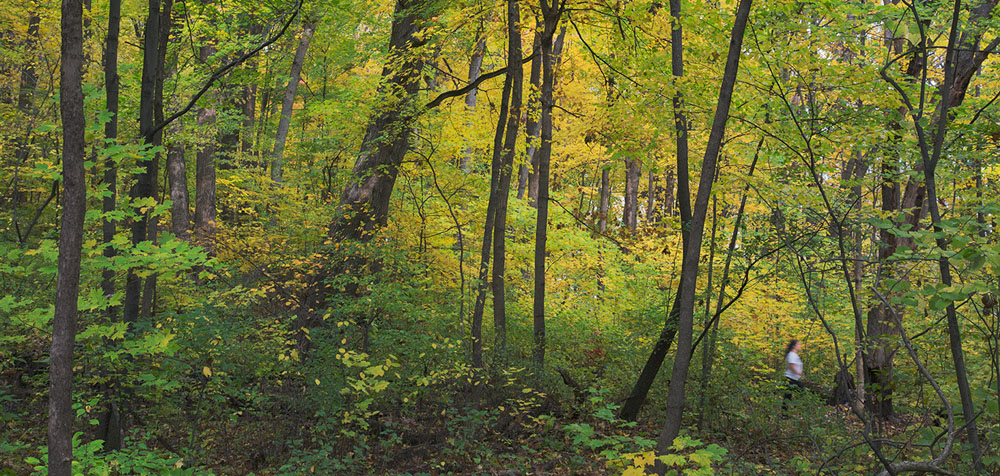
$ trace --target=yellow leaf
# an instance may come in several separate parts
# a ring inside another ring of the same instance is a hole
[[[319,379],[315,379],[314,381],[316,385],[320,385],[320,381]]]
[[[202,371],[204,376],[207,377],[211,377],[212,375],[212,371],[208,366],[204,366]]]

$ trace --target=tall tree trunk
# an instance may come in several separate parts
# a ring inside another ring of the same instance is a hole
[[[534,344],[532,359],[534,367],[539,370],[544,369],[546,340],[545,317],[545,270],[549,190],[549,175],[552,140],[552,122],[553,94],[555,83],[555,58],[552,39],[564,8],[564,1],[554,0],[550,3],[546,0],[540,0],[543,22],[543,34],[541,40],[542,69],[540,146],[538,152],[537,218],[536,223],[533,318],[533,330]],[[559,38],[564,38],[564,29]]]
[[[202,144],[196,154],[195,175],[195,194],[194,241],[209,253],[214,254],[214,243],[216,228],[217,209],[216,204],[216,166],[215,162],[216,146],[213,141]],[[197,112],[196,123],[198,130],[205,131],[210,130],[215,123],[217,114],[215,106],[201,107]],[[216,52],[215,46],[205,45],[199,48],[199,59],[204,65]]]
[[[743,37],[750,11],[752,0],[740,0],[733,28],[718,102],[703,160],[698,191],[694,204],[688,241],[684,248],[679,306],[677,348],[667,398],[665,422],[658,439],[656,450],[658,454],[666,453],[679,433],[685,400],[685,387],[691,354],[693,316],[700,250],[706,215],[718,158],[724,136],[738,70]],[[657,474],[663,474],[666,468],[661,461],[657,466]]]
[[[508,0],[508,48],[507,63],[508,67],[507,78],[511,85],[510,100],[510,108],[507,118],[503,151],[497,190],[497,202],[496,206],[493,245],[493,273],[492,278],[495,342],[495,351],[499,362],[506,362],[507,347],[506,330],[505,287],[504,279],[505,269],[505,238],[508,200],[513,170],[513,164],[521,114],[523,73],[521,59],[521,45],[520,16],[517,0]]]
[[[504,156],[503,144],[508,117],[511,92],[513,88],[512,77],[507,74],[503,87],[499,115],[495,132],[491,165],[490,193],[488,200],[484,225],[484,232],[480,258],[479,275],[479,282],[471,322],[471,356],[472,366],[483,368],[482,348],[482,321],[485,310],[486,294],[489,287],[488,282],[492,242],[494,235],[493,229],[496,223],[495,219],[499,202],[500,179]]]
[[[601,233],[604,233],[607,229],[607,219],[609,211],[610,191],[610,171],[608,167],[602,167],[600,191],[600,204],[598,226]]]
[[[149,10],[144,35],[143,67],[140,93],[139,130],[145,144],[152,145],[154,140],[152,133],[154,117],[154,107],[156,84],[159,80],[158,51],[160,28],[160,0],[148,0]],[[156,156],[146,159],[129,193],[133,202],[154,197],[154,185],[157,171]],[[124,321],[130,325],[136,322],[140,312],[141,280],[133,268],[127,274],[124,304]],[[134,246],[147,240],[148,214],[136,209],[137,216],[131,226],[131,242]]]
[[[276,183],[282,183],[283,179],[283,153],[286,142],[297,89],[299,83],[306,53],[315,29],[315,21],[305,20],[291,68],[289,79],[282,101],[281,112],[274,148],[272,153],[271,172],[271,180]]]
[[[646,219],[647,223],[653,223],[657,220],[658,214],[655,208],[656,202],[656,196],[660,188],[657,183],[657,178],[655,173],[649,169],[648,176],[647,204],[646,215]]]
[[[105,124],[105,138],[112,142],[117,140],[118,132],[117,128],[119,105],[119,77],[117,64],[121,14],[121,0],[110,0],[109,7],[108,30],[105,43],[104,65],[106,101],[106,109],[109,115],[108,120]],[[104,161],[104,173],[103,180],[109,191],[102,200],[102,211],[106,214],[102,221],[102,240],[104,245],[103,256],[110,259],[116,255],[115,249],[111,246],[116,230],[115,220],[110,219],[107,215],[115,210],[117,193],[117,167],[113,158],[109,157]],[[106,296],[111,296],[115,293],[114,280],[115,273],[110,266],[102,270],[102,293]],[[109,306],[107,312],[109,319],[117,313],[114,306]]]
[[[664,180],[664,190],[662,196],[664,213],[668,216],[673,216],[675,204],[674,194],[675,180],[673,169],[668,168]]]
[[[623,217],[623,223],[626,228],[632,231],[636,230],[638,221],[639,187],[642,163],[640,159],[636,158],[625,158],[626,168]]]
[[[540,166],[537,148],[541,146],[539,140],[533,140],[532,144],[535,148],[530,150],[528,155],[531,161],[531,172],[527,175],[528,185],[529,206],[537,206]],[[565,29],[563,29],[553,42],[551,36],[549,39],[550,52],[553,57],[553,73],[552,86],[553,92],[557,81],[555,70],[560,60],[560,55],[565,36]],[[541,125],[540,122],[535,125],[534,133],[531,137],[538,139]],[[539,88],[539,104],[535,107],[541,107],[543,94]],[[540,53],[546,51],[540,42],[539,49]],[[544,19],[542,23],[539,27],[544,33]],[[538,40],[546,41],[544,35]],[[529,134],[534,130],[528,130]]]
[[[40,20],[40,17],[34,7],[29,14],[26,40],[24,46],[28,59],[26,60],[22,69],[20,81],[20,89],[17,107],[23,112],[30,113],[34,105],[34,101],[38,80],[35,67],[35,62],[38,57],[37,51]]]
[[[119,88],[120,80],[117,67],[121,12],[121,0],[110,0],[109,6],[108,30],[105,43],[104,62],[106,102],[106,109],[110,117],[105,124],[105,138],[110,142],[116,141],[118,136]],[[107,215],[115,210],[117,194],[117,166],[113,157],[108,157],[104,163],[103,182],[109,188],[102,200],[102,211],[106,214],[102,220],[102,241],[104,245],[103,256],[110,260],[117,254],[112,244],[116,231],[116,223]],[[108,389],[109,399],[99,422],[96,438],[105,442],[103,446],[106,451],[121,450],[122,444],[119,416],[116,399],[113,395],[118,391],[113,382]],[[115,272],[110,264],[102,272],[101,288],[103,296],[112,296],[115,292]],[[108,321],[112,321],[118,310],[116,306],[110,306],[104,311]]]
[[[631,391],[619,411],[619,417],[628,421],[635,421],[676,334],[680,309],[679,305],[680,291],[684,284],[684,277],[682,273],[675,299],[664,321],[664,325],[652,350]],[[689,227],[692,215],[690,202],[688,157],[689,153],[688,142],[689,123],[686,116],[684,98],[681,87],[677,87],[672,100],[676,138],[677,197],[682,227],[682,246],[686,251],[689,238]],[[675,82],[683,76],[683,29],[679,20],[681,13],[681,0],[670,0],[671,26],[671,53],[672,73]]]
[[[538,119],[540,112],[539,108],[541,81],[541,66],[542,58],[540,53],[542,33],[545,25],[540,18],[536,18],[535,30],[531,53],[535,55],[532,59],[529,77],[528,103],[525,123],[526,143],[526,150],[525,161],[519,168],[517,197],[522,200],[527,189],[530,204],[534,206],[537,195],[537,180],[535,180],[537,165],[535,157],[538,145],[540,123]]]
[[[61,11],[60,110],[63,128],[62,137],[63,192],[56,288],[53,322],[53,333],[49,359],[49,375],[50,379],[48,425],[48,474],[54,476],[70,476],[73,457],[72,445],[74,413],[72,409],[73,349],[75,340],[84,218],[86,209],[86,188],[84,162],[85,134],[84,98],[82,88],[83,47],[82,16],[82,0],[63,0]]]
[[[331,238],[367,241],[372,237],[374,231],[387,223],[389,202],[400,164],[408,148],[413,118],[418,112],[412,101],[418,89],[422,62],[416,49],[424,43],[418,34],[422,29],[420,19],[427,15],[428,4],[423,0],[396,0],[389,46],[389,54],[381,74],[386,84],[381,90],[380,108],[376,111],[367,128],[359,155],[339,202],[338,210],[328,232]]]
[[[470,84],[479,78],[485,52],[486,40],[482,33],[477,33],[477,38],[469,64],[468,79]],[[474,148],[470,145],[466,145],[461,158],[460,169],[466,174],[471,171],[470,163],[474,154]],[[466,111],[470,116],[476,107],[478,87],[470,90],[466,95],[465,99]]]
[[[744,214],[745,207],[750,190],[749,180],[743,190],[734,223],[727,250],[719,291],[713,316],[708,322],[711,327],[707,343],[703,349],[701,384],[702,391],[698,407],[700,412],[698,423],[699,430],[703,429],[704,419],[710,407],[706,403],[707,391],[714,363],[717,334],[720,317],[726,297],[726,291],[729,281],[729,272]],[[754,173],[764,139],[761,139],[758,143],[755,155],[750,166],[747,178],[752,178]]]

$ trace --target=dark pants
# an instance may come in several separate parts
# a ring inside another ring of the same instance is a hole
[[[793,398],[793,394],[804,388],[804,385],[801,381],[786,377],[785,391],[782,406],[782,410],[786,412],[788,402]]]

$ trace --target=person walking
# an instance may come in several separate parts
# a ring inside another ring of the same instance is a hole
[[[787,404],[792,398],[795,390],[805,388],[801,380],[804,376],[803,363],[799,355],[802,348],[802,342],[796,339],[792,339],[785,348],[785,362],[786,368],[784,375],[786,378],[786,390],[782,405],[783,412],[787,410]]]

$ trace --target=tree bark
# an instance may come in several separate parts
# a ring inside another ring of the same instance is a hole
[[[190,221],[189,212],[188,189],[186,173],[185,152],[183,144],[175,140],[167,148],[166,166],[169,184],[169,195],[172,202],[171,207],[171,230],[174,235],[183,240],[188,240]],[[180,130],[180,125],[171,129],[175,133]]]
[[[511,85],[510,100],[510,109],[507,115],[503,152],[497,189],[497,202],[495,218],[493,245],[493,273],[492,278],[495,342],[495,351],[499,362],[506,362],[507,352],[505,294],[505,238],[508,200],[513,170],[513,164],[521,114],[523,73],[521,61],[521,45],[520,16],[517,0],[508,0],[508,48],[507,63],[508,67],[507,78]]]
[[[213,141],[208,141],[196,153],[195,190],[194,242],[205,249],[210,254],[214,254],[214,244],[217,212],[216,203],[216,166],[215,162],[216,146]],[[217,113],[214,106],[201,107],[197,113],[196,120],[197,128],[202,131],[210,130],[215,123]],[[199,48],[199,58],[202,63],[207,63],[216,52],[215,46],[206,45]]]
[[[413,119],[417,113],[413,100],[418,89],[422,62],[416,49],[425,43],[417,33],[423,30],[419,19],[426,15],[428,6],[423,0],[396,0],[389,46],[389,55],[381,73],[386,85],[381,90],[380,108],[376,111],[367,128],[359,155],[339,202],[337,211],[328,231],[330,237],[337,240],[346,239],[368,241],[376,230],[387,222],[389,202],[400,164],[408,149]]]
[[[283,180],[283,153],[287,138],[297,89],[299,83],[306,53],[315,29],[315,22],[307,20],[303,22],[303,28],[292,64],[288,83],[286,87],[282,101],[281,112],[274,148],[272,153],[271,176],[272,181],[280,184]]]
[[[607,230],[607,219],[609,211],[610,191],[610,171],[608,167],[602,167],[600,193],[600,203],[598,225],[600,232],[603,233]]]
[[[26,40],[25,41],[25,51],[28,57],[23,66],[20,79],[20,88],[17,107],[24,113],[30,113],[34,106],[34,102],[38,79],[35,67],[35,62],[38,56],[36,50],[38,45],[38,41],[40,18],[36,10],[32,9],[29,14]]]
[[[477,35],[479,37],[475,44],[473,52],[470,58],[468,75],[468,79],[470,84],[480,77],[485,50],[485,37]],[[471,170],[470,164],[474,154],[474,148],[470,145],[466,145],[460,160],[460,168],[464,173],[468,174]],[[476,107],[478,87],[472,89],[466,94],[465,101],[466,111],[470,116]]]
[[[527,175],[528,187],[529,205],[535,207],[537,206],[540,166],[538,155],[538,147],[540,147],[538,140],[534,140],[529,146],[533,146],[528,155],[531,161],[531,172]],[[557,81],[555,70],[560,60],[560,55],[565,36],[565,29],[563,29],[557,37],[553,32],[552,36],[555,36],[554,43],[551,36],[547,41],[549,41],[550,51],[553,57],[553,73],[552,86],[553,92]],[[539,91],[539,102],[536,107],[542,108],[541,88]],[[539,137],[539,132],[535,132],[530,136],[536,139]],[[536,124],[534,131],[540,130],[541,125],[540,122]],[[544,33],[545,24],[544,19],[540,27]],[[539,50],[544,53],[545,49],[540,42]],[[544,35],[538,40],[541,42],[546,42]],[[529,134],[534,130],[528,129]]]
[[[619,411],[619,417],[628,421],[635,421],[676,334],[680,309],[679,305],[680,291],[684,284],[684,277],[682,273],[674,301],[664,321],[664,325],[652,350],[631,391]],[[682,238],[682,249],[687,250],[689,238],[689,228],[692,215],[690,201],[688,155],[689,157],[688,138],[689,123],[686,116],[684,98],[681,87],[677,87],[672,100],[676,138],[677,198],[681,222]],[[680,0],[670,0],[670,9],[672,21],[671,46],[672,73],[675,83],[683,76],[683,30],[680,22],[681,8]]]
[[[119,77],[117,64],[121,14],[121,0],[110,0],[109,7],[108,30],[105,43],[104,65],[106,101],[106,109],[109,114],[109,118],[105,125],[105,138],[110,142],[116,141],[118,134],[117,128],[119,107]],[[116,208],[117,188],[117,167],[113,158],[109,157],[104,162],[103,182],[108,188],[107,194],[102,198],[102,211],[106,214],[113,212]],[[102,240],[104,245],[103,256],[109,260],[116,255],[115,249],[111,246],[116,230],[116,223],[105,215],[102,221]],[[102,293],[106,296],[112,296],[115,291],[114,281],[115,273],[110,266],[102,270]],[[107,316],[110,320],[117,312],[116,307],[110,306],[106,311]]]
[[[738,70],[743,38],[751,6],[752,0],[740,0],[733,28],[718,102],[703,160],[698,191],[694,204],[688,242],[685,247],[681,275],[681,287],[679,295],[679,309],[677,347],[667,398],[665,422],[659,437],[656,449],[658,454],[666,453],[679,433],[685,400],[685,387],[688,369],[690,364],[696,284],[699,268],[699,257],[707,210],[719,154],[724,136]],[[663,474],[665,467],[661,461],[657,466],[657,474]]]
[[[49,360],[49,374],[50,380],[48,426],[48,474],[54,476],[70,476],[73,457],[72,445],[74,413],[72,409],[73,349],[75,341],[84,219],[86,208],[86,188],[84,162],[85,130],[84,98],[82,89],[83,47],[83,16],[81,0],[63,0],[61,11],[60,110],[63,128],[62,137],[63,192],[56,288],[53,322],[53,334]]]
[[[623,217],[623,223],[626,228],[632,231],[636,230],[638,221],[639,187],[642,163],[640,159],[636,158],[625,158],[626,168]]]
[[[535,158],[539,137],[539,109],[541,82],[541,66],[542,56],[538,54],[532,58],[529,79],[528,104],[525,124],[526,144],[525,162],[519,168],[518,192],[516,196],[522,200],[527,190],[530,205],[534,206],[537,195],[537,180],[535,180],[537,165]],[[542,19],[536,18],[535,32],[531,50],[532,54],[540,52],[542,33],[544,26]]]
[[[543,17],[543,32],[541,40],[542,69],[540,145],[537,159],[538,163],[537,210],[535,252],[533,319],[533,332],[534,344],[532,359],[534,367],[539,370],[544,368],[546,339],[545,316],[545,271],[549,191],[549,175],[552,140],[552,125],[553,93],[555,82],[555,58],[552,39],[559,22],[565,3],[558,0],[552,0],[551,4],[546,0],[539,0]],[[565,29],[559,36],[560,40],[564,37]]]
[[[158,52],[160,29],[160,0],[148,0],[149,10],[144,35],[143,67],[140,93],[139,130],[145,144],[152,145],[155,137],[151,134],[154,120],[154,105],[156,85],[159,79]],[[135,181],[130,191],[130,197],[133,202],[154,198],[154,185],[156,177],[156,157],[152,156],[145,161],[141,170],[136,176]],[[140,313],[141,281],[134,269],[130,269],[127,276],[124,304],[124,321],[130,325],[136,322]],[[147,240],[148,214],[136,209],[137,216],[131,226],[131,242],[133,246]]]

